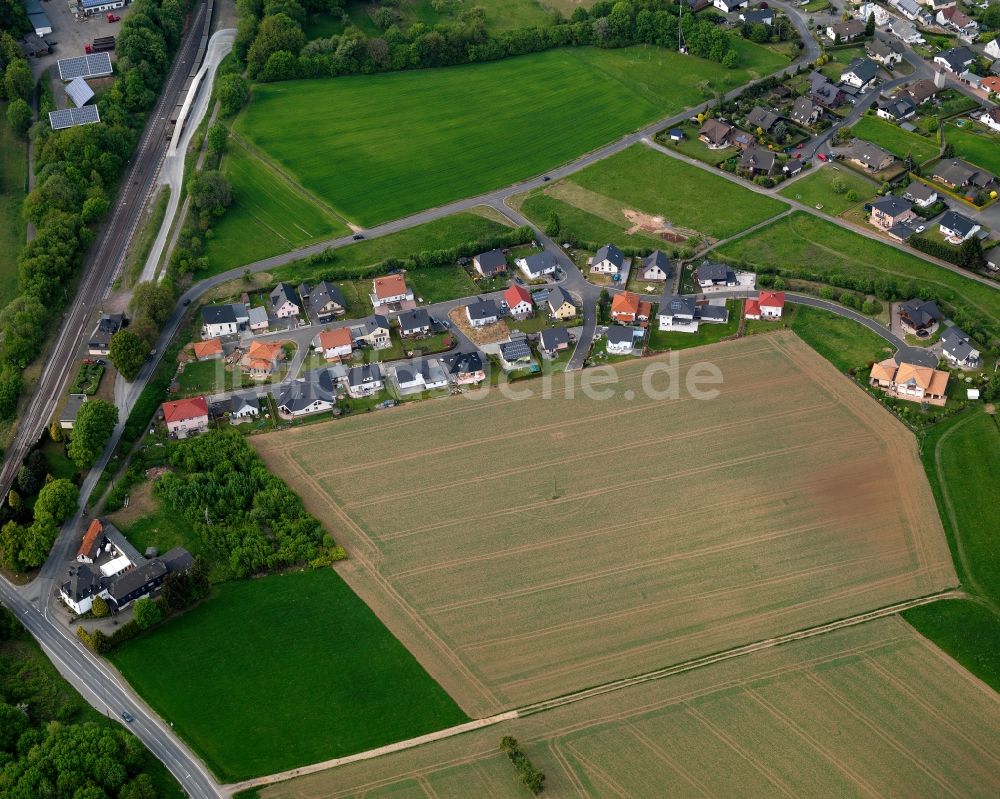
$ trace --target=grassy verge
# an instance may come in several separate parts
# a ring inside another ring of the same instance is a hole
[[[658,352],[670,350],[679,350],[718,342],[727,337],[735,335],[738,329],[742,310],[742,302],[738,300],[729,300],[726,304],[729,315],[728,321],[723,324],[712,323],[699,325],[698,332],[693,334],[680,332],[659,331],[655,312],[650,322],[648,346],[651,351]]]
[[[798,307],[791,329],[809,345],[843,372],[860,367],[888,356],[887,342],[857,322],[824,310],[806,306]]]
[[[860,205],[874,195],[878,187],[872,182],[852,171],[831,167],[816,169],[810,174],[781,189],[778,193],[782,196],[815,207],[822,206],[822,212],[835,216]],[[856,199],[848,199],[847,194],[853,191],[857,195]],[[835,183],[837,188],[843,187],[843,191],[835,191]]]
[[[26,227],[21,214],[21,208],[25,193],[27,177],[27,143],[15,136],[6,119],[7,102],[0,102],[0,308],[4,307],[17,293],[17,255],[26,242]]]
[[[193,747],[223,781],[233,781],[367,749],[466,721],[466,716],[333,570],[323,569],[219,585],[214,598],[151,634],[127,643],[111,656],[128,680]],[[267,656],[267,668],[261,668],[261,658]]]
[[[968,123],[960,127],[952,123],[947,125],[945,133],[947,142],[952,145],[956,156],[967,160],[989,171],[995,175],[1000,173],[1000,147],[998,143],[996,134],[991,134],[981,127],[972,125]]]
[[[127,281],[131,285],[137,282],[162,224],[165,216],[170,196],[170,186],[164,185],[159,189],[149,215],[129,252],[125,273]]]

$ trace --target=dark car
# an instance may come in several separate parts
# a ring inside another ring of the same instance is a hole
[[[105,366],[107,362],[103,359],[97,359],[95,363],[100,366]]]
[[[546,175],[542,177],[543,182],[547,182],[551,180],[551,177],[547,175]]]
[[[127,723],[131,723],[134,721],[134,717],[127,711],[123,711],[121,714],[122,719]]]
[[[183,302],[184,307],[185,306],[187,306],[190,304],[191,300],[190,298],[186,298]]]
[[[365,237],[363,233],[355,233],[352,237],[355,241],[364,239]]]

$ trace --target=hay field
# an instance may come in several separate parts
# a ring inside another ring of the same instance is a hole
[[[1000,698],[895,616],[573,704],[404,752],[318,773],[260,790],[262,799],[332,799],[357,798],[462,799],[475,796],[515,799],[529,795],[516,783],[513,767],[496,751],[501,735],[515,735],[534,764],[546,773],[545,794],[549,799],[668,797],[786,797],[793,799],[844,797],[994,797],[1000,790]]]
[[[957,583],[936,509],[911,434],[789,331],[685,351],[680,357],[682,373],[701,360],[715,363],[725,379],[715,400],[652,400],[640,388],[649,359],[618,367],[617,397],[606,402],[561,392],[515,401],[494,390],[478,401],[463,396],[253,439],[268,466],[282,475],[351,555],[341,574],[470,716],[476,717],[935,591]]]

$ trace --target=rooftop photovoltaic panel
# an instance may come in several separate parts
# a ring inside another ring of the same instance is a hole
[[[102,52],[58,60],[60,79],[68,81],[78,77],[101,77],[113,74],[109,52]]]
[[[55,131],[75,126],[96,123],[100,122],[99,112],[96,106],[85,106],[81,108],[65,109],[49,112],[50,125]]]
[[[82,107],[91,99],[96,95],[83,77],[77,77],[65,86],[66,93],[73,102],[76,107]]]

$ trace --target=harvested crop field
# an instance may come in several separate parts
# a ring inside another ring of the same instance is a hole
[[[713,362],[724,377],[716,399],[653,399],[643,390],[644,370],[667,359],[646,359],[618,367],[613,399],[588,399],[577,384],[573,397],[560,381],[545,398],[541,379],[528,389],[536,395],[515,401],[497,390],[324,424],[252,439],[270,468],[282,475],[351,555],[340,572],[469,715],[479,716],[936,591],[957,582],[936,509],[909,432],[789,331],[686,351],[679,356],[680,380],[698,362]],[[594,380],[601,372],[590,370],[567,378]],[[652,384],[665,387],[663,373]]]
[[[554,799],[577,797],[793,797],[797,799],[840,797],[995,797],[1000,789],[1000,698],[895,616],[585,700],[414,749],[330,770],[261,789],[261,799],[339,799],[345,797],[406,797],[410,799],[464,799],[471,796],[513,799],[530,795],[517,783],[514,769],[497,750],[501,735],[515,735],[534,765],[546,773],[545,796]]]

